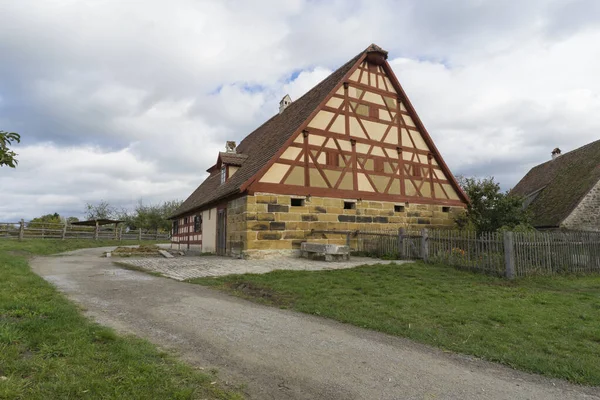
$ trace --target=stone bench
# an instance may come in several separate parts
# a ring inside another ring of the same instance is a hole
[[[301,257],[314,260],[331,261],[344,261],[349,260],[349,256],[350,250],[349,246],[330,244],[303,242],[301,245]]]

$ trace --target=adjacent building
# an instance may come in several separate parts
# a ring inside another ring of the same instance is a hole
[[[552,150],[552,158],[548,161],[532,168],[511,192],[524,197],[524,204],[531,213],[533,226],[539,229],[561,229],[595,231],[600,231],[600,140],[563,154],[559,148]]]
[[[332,231],[435,227],[448,227],[454,225],[454,215],[464,209],[468,200],[454,178],[386,60],[388,52],[372,44],[294,102],[287,94],[280,102],[279,112],[247,136],[238,146],[233,142],[227,142],[225,151],[218,154],[214,165],[208,169],[209,176],[185,201],[173,216],[173,243],[175,247],[246,257],[262,257],[272,254],[289,254],[300,248],[300,243],[306,240],[335,243],[344,243],[344,236]]]

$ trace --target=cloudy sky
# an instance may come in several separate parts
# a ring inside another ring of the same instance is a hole
[[[596,0],[457,0],[453,1],[295,0],[291,1],[109,0],[0,0],[0,130],[19,132],[23,140],[16,148],[20,162],[17,169],[0,168],[0,221],[27,219],[47,213],[81,216],[86,203],[104,199],[116,206],[131,207],[141,198],[146,204],[185,198],[201,182],[227,140],[239,140],[277,111],[279,99],[288,92],[294,100],[372,42],[389,51],[389,61],[453,173],[494,177],[508,190],[533,166],[548,159],[554,146],[567,151],[600,138],[600,3]]]

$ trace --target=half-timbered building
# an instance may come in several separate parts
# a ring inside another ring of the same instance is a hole
[[[260,257],[274,253],[289,253],[299,248],[304,240],[343,243],[343,236],[335,233],[314,234],[314,231],[334,231],[442,226],[452,226],[454,214],[463,210],[468,201],[422,123],[387,61],[387,52],[376,45],[371,45],[297,100],[286,96],[281,100],[279,112],[250,134],[237,146],[228,141],[225,152],[219,153],[215,164],[208,169],[209,176],[185,201],[173,216],[173,243],[176,247],[246,257]]]

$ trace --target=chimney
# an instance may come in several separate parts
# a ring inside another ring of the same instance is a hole
[[[554,149],[551,154],[552,154],[552,160],[554,160],[560,156],[561,155],[561,151],[558,147]]]
[[[288,93],[282,99],[279,104],[279,114],[281,114],[292,102],[291,98]]]
[[[229,153],[235,153],[236,151],[236,142],[234,141],[227,141],[226,144],[226,152]]]

